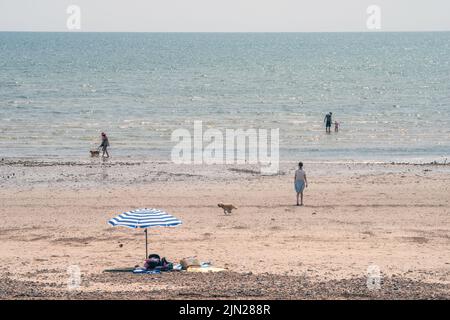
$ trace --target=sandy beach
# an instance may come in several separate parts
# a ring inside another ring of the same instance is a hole
[[[99,160],[66,162],[19,159],[3,159],[0,164],[0,214],[2,223],[0,227],[0,299],[42,298],[145,299],[251,298],[324,299],[371,298],[394,299],[450,299],[450,166],[433,164],[423,165],[379,163],[304,163],[309,180],[304,207],[296,207],[293,186],[294,162],[281,163],[281,174],[277,176],[261,176],[255,166],[180,166],[165,162],[113,160],[103,163]],[[183,257],[195,256],[227,271],[213,274],[196,274],[188,272],[174,272],[157,275],[136,275],[129,273],[104,273],[105,269],[132,267],[142,263],[145,255],[143,231],[109,226],[106,221],[122,212],[139,207],[152,207],[164,209],[183,221],[183,225],[175,228],[154,228],[149,230],[149,250],[177,263]],[[377,266],[381,273],[381,288],[373,290],[366,288],[368,266]],[[81,287],[68,290],[68,268],[71,264],[78,266],[81,272]],[[227,217],[216,205],[220,202],[232,203],[239,208]]]

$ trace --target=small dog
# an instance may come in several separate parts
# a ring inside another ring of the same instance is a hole
[[[90,151],[91,157],[99,157],[100,153],[100,151],[98,150],[92,150]]]
[[[227,215],[227,213],[230,214],[231,214],[231,213],[233,209],[237,209],[237,207],[236,207],[231,204],[227,204],[219,203],[218,206],[219,207],[223,209],[224,210],[224,214]]]

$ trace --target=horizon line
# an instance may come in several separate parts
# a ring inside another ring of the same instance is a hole
[[[75,33],[79,34],[84,33],[160,33],[186,34],[193,33],[214,33],[233,34],[266,33],[280,34],[285,33],[365,33],[369,34],[382,33],[427,33],[442,32],[440,33],[450,32],[450,30],[437,30],[431,29],[433,30],[376,30],[344,31],[95,31],[91,30],[87,31],[79,30],[0,30],[0,33]]]

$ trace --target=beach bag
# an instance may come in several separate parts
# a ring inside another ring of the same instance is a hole
[[[186,270],[190,267],[200,267],[201,265],[198,259],[197,259],[193,257],[187,257],[189,258],[185,258],[181,259],[180,263],[183,269]]]
[[[148,259],[145,260],[144,268],[147,269],[154,269],[159,266],[161,266],[161,259],[159,255],[155,254],[150,254],[152,255],[149,255]]]
[[[162,271],[169,271],[173,269],[173,264],[167,261],[168,260],[164,257],[163,257],[159,266],[157,267],[156,268]]]

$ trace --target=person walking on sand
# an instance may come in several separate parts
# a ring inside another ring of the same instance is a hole
[[[104,132],[102,132],[101,135],[102,141],[100,146],[99,147],[100,149],[101,147],[103,152],[102,157],[104,158],[106,153],[106,158],[109,158],[109,154],[107,149],[109,146],[109,142],[108,138]]]
[[[332,116],[332,112],[328,112],[330,113],[326,114],[324,120],[326,128],[326,133],[331,133]]]
[[[299,165],[299,169],[297,169],[295,173],[294,180],[295,190],[297,194],[297,206],[303,206],[303,192],[306,186],[308,188],[308,184],[306,174],[304,170],[303,169],[303,163],[299,161],[298,167]],[[299,195],[301,199],[300,205],[299,202]]]

